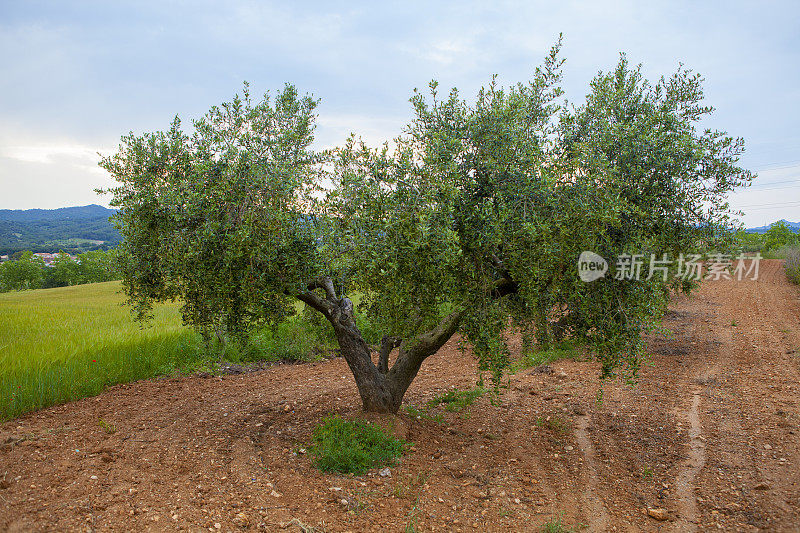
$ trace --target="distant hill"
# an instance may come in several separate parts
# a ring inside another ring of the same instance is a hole
[[[71,207],[49,210],[41,209],[19,210],[0,210],[0,255],[10,254],[22,250],[31,250],[35,252],[55,252],[62,250],[74,253],[80,253],[95,249],[106,249],[116,246],[122,238],[108,219],[116,211],[97,205],[87,206]]]
[[[749,233],[757,233],[761,234],[765,233],[769,228],[771,224],[767,225],[753,228],[747,228],[745,231]],[[796,233],[800,232],[800,222],[790,222],[784,219],[777,221],[778,222],[783,222]]]

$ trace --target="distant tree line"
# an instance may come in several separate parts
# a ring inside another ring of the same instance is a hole
[[[745,252],[759,252],[769,257],[785,255],[785,248],[790,247],[797,247],[800,243],[800,236],[784,221],[779,221],[770,225],[769,229],[763,234],[748,232],[742,230],[738,232],[736,239],[740,248]]]
[[[0,263],[0,292],[19,290],[59,287],[116,280],[121,278],[115,264],[116,250],[103,251],[99,250],[83,253],[74,258],[64,252],[60,255],[48,266],[41,257],[36,256],[31,250],[14,254],[11,260]]]

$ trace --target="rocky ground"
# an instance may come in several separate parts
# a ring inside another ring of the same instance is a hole
[[[464,412],[442,412],[441,421],[402,414],[390,424],[415,445],[388,475],[340,476],[318,472],[304,451],[314,425],[328,413],[360,417],[356,388],[343,359],[303,365],[283,365],[245,374],[145,381],[114,387],[99,396],[40,411],[0,425],[0,529],[11,531],[115,530],[120,531],[541,531],[542,525],[560,516],[563,526],[587,531],[800,531],[800,330],[800,291],[786,281],[779,261],[764,261],[758,282],[708,281],[695,296],[676,298],[664,322],[674,335],[649,339],[653,358],[636,387],[607,383],[603,403],[597,403],[598,371],[595,363],[565,360],[544,369],[528,369],[511,376],[509,386],[497,399],[485,394]],[[406,403],[418,406],[445,390],[473,388],[477,379],[474,361],[460,352],[454,340],[427,362],[406,397]]]

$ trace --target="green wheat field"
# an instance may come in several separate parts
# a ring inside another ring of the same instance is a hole
[[[0,294],[0,419],[8,419],[36,409],[99,393],[108,385],[136,380],[170,372],[177,368],[188,367],[203,358],[196,334],[182,325],[177,304],[157,306],[154,310],[154,320],[144,327],[134,321],[128,308],[122,305],[124,298],[119,281],[76,286]]]

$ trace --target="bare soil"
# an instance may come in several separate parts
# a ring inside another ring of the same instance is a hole
[[[759,280],[706,282],[695,296],[675,299],[663,323],[675,334],[650,338],[652,365],[645,368],[638,386],[607,382],[603,402],[598,404],[598,367],[593,362],[559,361],[551,373],[528,369],[511,376],[509,386],[494,403],[488,394],[461,413],[444,412],[442,423],[403,415],[383,421],[415,445],[387,477],[374,472],[358,477],[320,473],[304,451],[314,426],[329,412],[359,418],[360,404],[352,378],[342,359],[303,365],[284,365],[241,375],[150,380],[114,387],[99,396],[47,409],[0,425],[0,530],[229,531],[402,531],[411,526],[418,531],[540,531],[543,524],[560,515],[563,525],[590,531],[800,531],[800,292],[786,280],[779,261],[763,261]],[[476,383],[476,365],[453,341],[428,360],[406,396],[406,404],[420,405],[449,388],[470,388]]]

